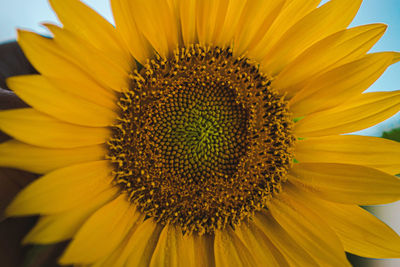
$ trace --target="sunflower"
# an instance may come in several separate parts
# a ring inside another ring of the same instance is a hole
[[[24,243],[49,244],[71,239],[59,262],[63,264],[103,266],[349,266],[345,251],[365,257],[382,258],[400,257],[400,237],[391,229],[359,206],[389,203],[400,199],[400,180],[394,175],[400,172],[400,143],[378,138],[343,134],[366,128],[394,115],[400,108],[400,91],[363,93],[391,65],[400,60],[400,54],[395,52],[367,53],[385,32],[386,25],[374,24],[348,28],[362,1],[333,0],[321,6],[315,0],[168,0],[111,0],[116,27],[78,0],[49,0],[63,26],[44,24],[52,34],[52,39],[27,31],[19,31],[18,41],[27,57],[40,74],[10,77],[7,81],[8,86],[31,107],[0,112],[0,129],[15,139],[0,144],[0,164],[44,175],[21,191],[7,208],[7,216],[41,215],[40,220],[25,238]]]

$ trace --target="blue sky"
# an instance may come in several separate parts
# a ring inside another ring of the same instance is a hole
[[[40,32],[46,32],[40,25],[41,22],[56,22],[56,18],[49,6],[46,0],[36,0],[32,1],[26,0],[0,0],[0,42],[15,39],[15,31],[16,27],[29,29]],[[378,22],[387,24],[389,26],[386,33],[372,51],[400,51],[400,0],[364,0],[359,12],[351,26],[374,23]],[[400,63],[390,67],[385,73],[368,91],[391,91],[400,89]],[[378,125],[366,130],[360,132],[359,134],[379,136],[383,130],[388,130],[394,127],[400,127],[400,113],[396,116]],[[109,4],[109,0],[84,0],[84,2],[91,6],[108,19],[112,21],[112,16]],[[327,3],[327,0],[322,1]]]

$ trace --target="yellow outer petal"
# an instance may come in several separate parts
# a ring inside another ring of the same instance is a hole
[[[365,257],[380,258],[396,258],[400,257],[400,236],[384,223],[368,212],[360,207],[355,205],[346,205],[325,201],[319,198],[312,197],[309,192],[304,191],[299,187],[288,184],[286,190],[290,190],[289,194],[292,194],[300,204],[305,205],[318,213],[320,217],[324,219],[340,238],[344,246],[345,250],[351,253]]]
[[[251,55],[257,55],[263,59],[270,50],[280,39],[286,32],[290,28],[306,15],[315,9],[322,0],[287,0],[285,5],[274,22],[257,45],[256,47],[251,50]],[[240,0],[242,3],[246,2]]]
[[[316,193],[320,197],[334,202],[363,205],[371,205],[388,203],[400,200],[400,178],[391,175],[378,170],[363,166],[337,163],[297,163],[291,168],[289,179],[297,184],[301,184],[306,189]]]
[[[61,80],[70,80],[79,85],[82,90],[93,90],[97,89],[93,95],[95,99],[98,93],[100,98],[109,98],[113,97],[112,91],[103,88],[99,86],[96,81],[91,78],[89,74],[85,72],[85,70],[79,67],[70,60],[66,56],[59,47],[55,44],[54,40],[41,36],[31,32],[18,30],[18,42],[22,48],[25,54],[34,67],[43,75]],[[104,103],[107,100],[103,100]]]
[[[251,0],[253,1],[248,1],[243,11],[234,39],[234,51],[239,56],[246,52],[251,50],[262,38],[276,19],[287,0],[263,1],[265,0]],[[263,59],[257,54],[250,54],[250,56],[258,60]]]
[[[208,266],[215,266],[214,245],[214,236],[209,234],[199,235],[195,233],[193,233],[190,239],[190,237],[186,237],[187,242],[190,246],[191,247],[188,247],[193,249],[195,266],[199,267]]]
[[[116,187],[110,187],[93,198],[82,203],[77,207],[71,209],[60,213],[42,216],[34,227],[23,240],[24,244],[30,243],[43,244],[49,244],[64,241],[73,238],[76,233],[90,216],[98,209],[114,198],[117,194],[118,190]]]
[[[7,79],[7,85],[23,100],[28,104],[37,110],[64,121],[85,126],[103,127],[111,125],[114,121],[117,115],[111,110],[75,96],[61,90],[55,87],[44,77],[40,75],[25,75],[23,76],[17,76]]]
[[[333,0],[313,11],[298,22],[294,26],[288,30],[270,51],[266,54],[265,58],[260,67],[263,72],[272,75],[276,75],[289,63],[309,47],[318,41],[337,31],[345,29],[353,19],[357,12],[361,4],[362,0],[355,0],[351,1],[345,0]]]
[[[183,42],[186,46],[190,45],[195,43],[197,39],[196,24],[196,5],[197,1],[195,0],[188,0],[184,1],[178,1],[178,6],[179,4],[178,10],[179,10],[181,30]]]
[[[135,217],[133,222],[132,220],[132,226],[129,232],[124,239],[114,251],[105,257],[100,260],[95,262],[94,264],[90,264],[90,267],[99,267],[120,266],[124,266],[130,253],[133,248],[128,245],[131,243],[129,243],[131,239],[135,232],[138,228],[143,222],[145,215],[143,214],[139,214],[139,216]]]
[[[225,18],[229,3],[229,0],[221,0],[217,1],[211,0],[202,0],[196,2],[196,13],[194,18],[196,19],[198,42],[203,45],[205,44],[212,45],[217,45],[215,42],[216,36],[218,36],[222,28]]]
[[[59,121],[30,108],[10,110],[0,112],[0,129],[9,135],[23,142],[33,145],[52,148],[70,148],[87,146],[105,143],[110,133],[108,128],[101,128],[87,127],[70,124]]]
[[[179,46],[180,42],[178,37],[180,34],[180,30],[177,24],[176,15],[167,2],[163,0],[149,0],[145,1],[139,0],[131,0],[134,9],[132,15],[135,20],[136,24],[140,30],[149,42],[160,55],[165,58],[171,55],[174,50]]]
[[[78,232],[58,262],[62,264],[92,263],[108,255],[119,245],[126,236],[132,226],[132,223],[140,216],[134,205],[128,200],[125,194],[121,194],[121,195],[101,208],[90,217]]]
[[[298,137],[314,137],[348,133],[364,129],[374,125],[396,114],[400,108],[400,91],[396,91],[392,92],[380,92],[366,93],[355,99],[353,99],[335,108],[312,114],[297,122],[294,129],[295,133]]]
[[[343,65],[364,55],[381,37],[386,30],[387,26],[383,24],[370,24],[356,27],[340,31],[329,36],[313,45],[283,69],[281,73],[273,80],[273,87],[281,91],[286,93],[290,96],[301,89],[310,79],[321,73],[331,69],[335,66]]]
[[[325,110],[339,105],[344,102],[357,96],[373,84],[391,64],[393,59],[393,53],[389,52],[381,52],[367,55],[358,60],[346,64],[324,73],[314,79],[310,82],[298,93],[291,100],[289,105],[294,117],[301,117],[317,111]]]
[[[162,230],[162,226],[155,222],[151,218],[144,221],[137,229],[133,234],[128,242],[127,247],[130,252],[130,254],[125,264],[125,266],[139,267],[144,266],[149,266],[151,259],[153,253],[156,247],[160,234]]]
[[[270,205],[267,206],[272,215],[277,221],[291,236],[300,245],[322,266],[351,266],[348,262],[341,242],[333,230],[322,220],[315,214],[305,206],[302,206],[297,203],[295,199],[285,192],[281,192],[278,198],[274,198]]]
[[[118,57],[119,60],[127,60],[128,53],[125,47],[119,38],[113,25],[112,25],[100,15],[79,0],[50,0],[50,3],[57,14],[58,17],[66,29],[77,34],[92,45],[101,50],[114,57]]]
[[[101,83],[105,88],[110,88],[118,92],[126,91],[128,89],[129,85],[128,73],[132,71],[135,63],[131,57],[127,57],[122,60],[116,60],[109,55],[96,49],[95,47],[87,43],[73,33],[54,25],[46,24],[46,27],[54,34],[54,42],[59,48],[63,55],[86,71],[93,79]]]
[[[296,149],[295,158],[300,162],[314,162],[341,163],[361,165],[378,169],[385,172],[395,175],[400,173],[400,143],[393,141],[381,138],[363,136],[347,135],[341,136],[330,136],[318,138],[312,138],[301,140],[296,143]]]
[[[111,168],[109,161],[97,161],[71,166],[54,171],[36,180],[21,191],[7,208],[6,213],[9,216],[58,213],[78,206],[82,203],[89,200],[111,186],[112,180],[110,176]]]
[[[181,241],[183,237],[182,235],[182,231],[175,226],[171,225],[165,226],[160,235],[157,245],[151,258],[150,267],[173,267],[178,266],[179,258],[182,257],[185,252],[182,247]]]
[[[153,54],[152,48],[143,35],[139,30],[135,21],[133,12],[134,8],[132,5],[131,1],[121,0],[111,0],[111,5],[114,17],[116,24],[116,29],[119,34],[124,41],[129,50],[131,55],[138,61],[143,65],[145,64],[147,59],[151,58]]]
[[[85,147],[69,149],[51,149],[33,146],[15,140],[11,140],[0,144],[0,166],[15,168],[31,172],[43,174],[59,168],[81,163],[105,159],[106,149],[101,145],[97,145]]]
[[[267,236],[256,226],[254,222],[250,221],[249,223],[243,223],[235,229],[235,233],[241,240],[251,251],[254,256],[255,261],[257,262],[257,266],[277,266],[275,267],[289,266],[289,264],[284,257],[278,250],[271,242]]]
[[[231,46],[233,41],[234,36],[238,29],[241,16],[247,1],[239,0],[230,0],[226,11],[224,23],[220,27],[219,34],[215,35],[215,39],[214,44],[222,47]]]
[[[254,220],[255,225],[264,233],[279,250],[285,257],[291,266],[319,266],[306,250],[296,242],[269,213],[265,212],[260,212],[255,215]]]
[[[223,230],[217,230],[215,233],[214,247],[215,261],[215,267],[236,266],[258,266],[251,252],[242,241],[238,238],[234,232],[230,227],[227,227]]]
[[[106,108],[110,110],[116,110],[116,104],[118,100],[117,96],[114,92],[110,90],[106,90],[98,84],[93,82],[88,84],[77,81],[71,80],[75,77],[50,77],[47,75],[43,75],[53,86],[78,98],[81,98],[85,100]]]

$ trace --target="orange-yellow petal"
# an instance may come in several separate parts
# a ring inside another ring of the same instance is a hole
[[[253,47],[259,42],[275,20],[286,3],[286,0],[265,1],[263,0],[254,0],[252,1],[247,1],[239,22],[234,39],[234,52],[239,56],[247,52],[250,52]],[[256,54],[250,54],[250,56],[258,60],[262,59]]]
[[[334,266],[350,266],[346,258],[341,242],[335,233],[320,217],[305,206],[299,205],[291,195],[285,192],[281,192],[278,198],[274,198],[268,208],[273,216],[277,221],[289,234],[300,245],[306,250],[308,251],[315,261],[321,265]]]
[[[236,266],[257,266],[254,257],[248,247],[238,238],[233,230],[229,226],[227,228],[221,231],[219,230],[215,232],[214,248],[215,258],[215,267]]]
[[[134,68],[134,63],[132,58],[128,56],[123,59],[116,59],[109,55],[95,48],[95,47],[88,43],[72,32],[54,25],[46,24],[46,27],[54,34],[54,42],[64,56],[86,71],[92,78],[100,83],[106,88],[110,88],[118,92],[126,91],[129,86],[129,80],[128,75]]]
[[[80,126],[62,122],[52,118],[33,109],[29,108],[25,108],[23,109],[19,109],[3,111],[0,112],[0,129],[9,135],[20,141],[33,145],[51,148],[73,148],[101,144],[105,143],[109,135],[109,129],[101,127],[90,127]]]
[[[144,221],[136,230],[133,234],[128,242],[127,247],[130,252],[126,262],[125,266],[139,267],[144,266],[149,266],[152,256],[157,244],[161,232],[163,228],[162,226],[155,222],[151,218]]]
[[[386,139],[366,136],[346,135],[340,135],[336,136],[331,136],[316,138],[308,138],[303,140],[299,140],[296,144],[296,149],[295,158],[300,162],[312,162],[341,163],[361,165],[374,168],[394,175],[400,173],[400,143]]]
[[[115,187],[109,187],[98,195],[89,200],[83,202],[77,207],[59,213],[41,216],[39,220],[32,230],[26,235],[23,241],[24,244],[30,243],[41,244],[49,244],[64,241],[73,238],[76,233],[90,216],[97,210],[116,196],[118,189]]]
[[[364,55],[381,37],[386,30],[387,26],[383,24],[373,24],[369,25],[365,25],[343,30],[333,34],[318,42],[305,51],[292,62],[285,67],[273,81],[273,86],[283,93],[285,93],[290,96],[302,89],[306,83],[319,74],[327,71],[337,66],[343,65],[351,61],[353,61]]]
[[[254,256],[254,260],[256,261],[258,266],[289,266],[289,264],[284,257],[279,251],[271,242],[267,236],[258,228],[254,222],[251,221],[247,223],[243,223],[235,229],[235,233],[248,248],[251,248],[251,252]]]
[[[305,205],[317,213],[336,233],[341,240],[345,250],[351,253],[365,257],[380,258],[396,258],[400,257],[400,236],[384,223],[368,212],[360,207],[355,205],[347,205],[325,201],[319,198],[315,197],[307,191],[306,191],[289,183],[285,190],[290,190],[289,194],[293,194],[293,196],[301,205]]]
[[[119,38],[113,25],[92,9],[79,0],[50,0],[50,3],[64,27],[68,30],[75,33],[92,45],[104,52],[121,60],[126,59],[128,54],[126,47],[124,46]]]
[[[58,262],[62,264],[75,264],[79,263],[86,264],[93,263],[112,252],[122,241],[131,228],[133,223],[140,217],[140,212],[136,211],[136,207],[128,200],[124,193],[104,206],[94,213],[85,223],[75,236]]]
[[[262,211],[256,214],[254,218],[254,222],[257,227],[262,231],[264,235],[270,239],[271,241],[284,256],[291,266],[318,266],[318,265],[311,255],[288,234],[277,221],[273,218],[269,212]]]
[[[352,1],[344,0],[332,0],[307,15],[286,32],[278,42],[270,50],[266,55],[260,67],[261,70],[266,73],[273,76],[279,73],[284,67],[295,59],[299,55],[313,44],[335,32],[345,29],[353,19],[357,12],[361,4],[362,0],[356,0]]]
[[[9,216],[31,215],[38,214],[49,214],[58,213],[73,208],[79,208],[80,204],[91,199],[111,186],[112,179],[110,174],[111,168],[109,161],[95,161],[71,166],[53,171],[36,180],[21,191],[7,208],[6,213]]]
[[[353,132],[367,128],[376,124],[396,114],[400,109],[400,91],[396,91],[392,92],[380,92],[366,93],[341,105],[329,110],[314,113],[297,122],[294,129],[295,133],[298,137],[313,137],[340,134]]]
[[[165,58],[171,55],[175,49],[179,46],[180,42],[178,36],[180,35],[179,28],[177,24],[175,10],[171,8],[167,2],[163,0],[149,0],[145,1],[137,0],[131,0],[133,8],[131,14],[135,20],[136,24],[148,41],[161,56]]]
[[[322,74],[311,81],[299,92],[291,99],[289,105],[294,117],[301,117],[311,113],[335,107],[348,100],[354,98],[371,86],[383,73],[391,64],[393,59],[393,53],[389,52],[381,52],[367,55],[358,60],[345,64]]]
[[[25,75],[23,76],[17,76],[7,79],[8,86],[23,100],[33,108],[63,121],[85,126],[102,127],[111,125],[114,121],[117,115],[111,110],[75,96],[52,85],[44,76],[38,75]]]
[[[52,149],[29,145],[15,140],[11,140],[0,144],[0,166],[15,168],[41,174],[47,173],[56,169],[81,163],[105,159],[106,149],[101,145],[96,145],[84,147],[68,149]]]
[[[315,193],[320,197],[334,202],[351,204],[368,205],[383,204],[400,200],[400,178],[375,169],[363,166],[357,165],[334,163],[295,163],[290,172],[289,180],[301,185],[306,189]]]

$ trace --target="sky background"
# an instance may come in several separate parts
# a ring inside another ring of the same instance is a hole
[[[15,40],[16,36],[16,28],[21,28],[33,30],[42,33],[46,33],[45,29],[39,24],[43,22],[57,22],[56,17],[51,10],[47,0],[0,0],[0,42]],[[373,52],[384,51],[400,51],[400,0],[364,0],[359,12],[351,25],[352,26],[374,23],[384,23],[389,26],[384,36],[372,50]],[[388,69],[375,84],[370,87],[367,91],[387,91],[400,90],[400,63],[399,63],[388,68]],[[383,208],[377,209],[376,213],[379,217],[390,225],[400,234],[400,202],[388,205]],[[396,127],[400,127],[400,114],[397,115],[382,123],[370,128],[357,133],[365,135],[380,136],[383,132]],[[113,21],[109,0],[84,0],[85,3],[92,7],[110,21]],[[400,266],[400,261],[379,261],[379,266]],[[328,1],[324,0],[323,3]]]

